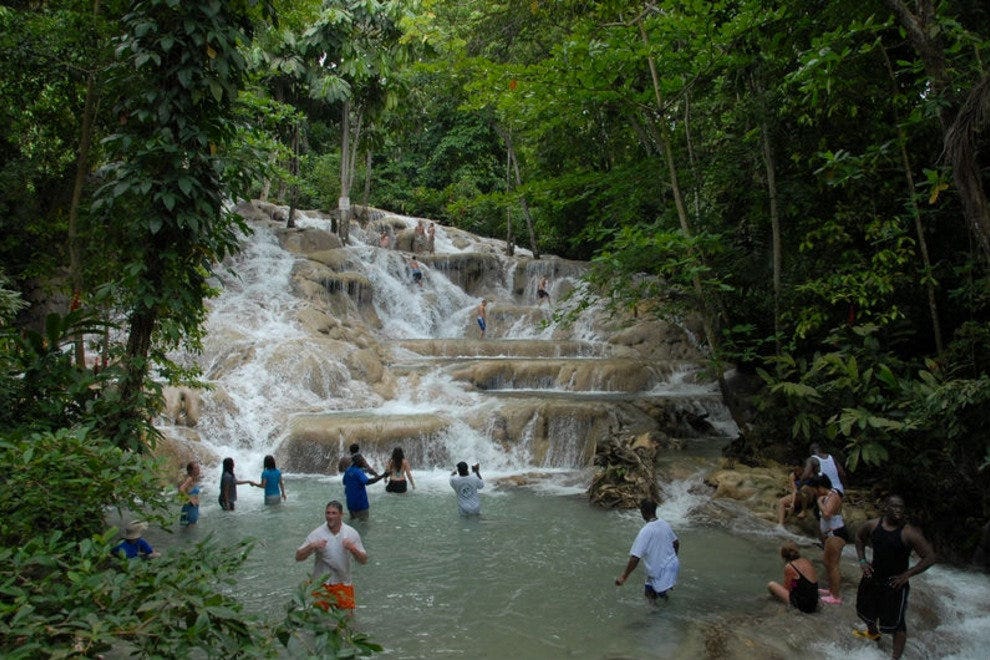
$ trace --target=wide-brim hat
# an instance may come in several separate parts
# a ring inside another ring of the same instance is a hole
[[[137,521],[133,521],[126,526],[124,532],[124,538],[130,540],[135,540],[141,537],[143,533],[147,528],[147,523]]]

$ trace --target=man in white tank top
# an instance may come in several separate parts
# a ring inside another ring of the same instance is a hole
[[[841,464],[821,448],[820,444],[814,443],[810,446],[811,455],[807,461],[804,472],[801,478],[803,482],[817,475],[825,475],[830,479],[832,486],[839,494],[844,496],[844,486],[845,474]]]

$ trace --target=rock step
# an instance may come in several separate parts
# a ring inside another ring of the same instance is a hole
[[[418,355],[438,357],[505,357],[538,358],[586,357],[591,358],[609,357],[613,352],[608,345],[576,341],[555,341],[532,339],[521,339],[517,340],[499,339],[478,340],[470,339],[407,339],[395,341],[396,345]]]

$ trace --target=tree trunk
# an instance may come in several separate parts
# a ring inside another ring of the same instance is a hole
[[[900,154],[909,196],[909,202],[913,217],[919,250],[923,265],[925,286],[932,326],[936,353],[941,355],[943,351],[943,345],[932,270],[920,210],[917,203],[917,191],[912,172],[911,164],[907,150],[907,136],[897,114],[896,104],[892,103],[892,109],[897,130]],[[892,90],[892,100],[896,100],[899,95],[894,72],[888,55],[885,49],[881,46],[880,51],[891,82]]]
[[[774,330],[776,352],[779,356],[781,349],[781,332],[780,320],[782,253],[778,197],[775,174],[775,161],[768,127],[764,121],[761,125],[761,131],[763,147],[763,157],[766,171],[772,239],[772,269],[773,291]]]
[[[990,201],[983,187],[977,153],[975,137],[989,122],[987,106],[990,95],[990,75],[985,74],[973,88],[961,108],[957,109],[952,102],[942,103],[940,114],[947,156],[952,166],[953,178],[958,190],[967,226],[978,244],[985,261],[990,261]],[[933,95],[943,97],[952,86],[944,47],[940,39],[941,29],[934,20],[935,10],[932,0],[916,0],[917,13],[912,13],[902,0],[886,0],[913,47],[920,57],[930,81]]]
[[[978,136],[990,126],[990,74],[986,74],[973,88],[946,133],[945,138],[946,154],[952,165],[954,180],[959,190],[960,199],[971,231],[981,249],[985,262],[990,262],[990,201],[983,187],[983,178],[979,161],[979,145]]]
[[[350,156],[350,123],[349,119],[350,111],[350,100],[345,100],[343,104],[341,124],[342,135],[341,140],[340,185],[340,194],[338,202],[339,217],[338,234],[343,244],[348,244],[348,239],[350,216],[349,182],[348,177],[349,168],[348,164]]]
[[[537,243],[532,217],[526,200],[524,196],[520,195],[520,203],[525,219],[530,240],[530,245],[534,259],[540,259],[540,254]],[[521,176],[510,132],[499,130],[507,146],[508,157],[514,170],[515,182],[517,188],[521,187]]]
[[[692,234],[680,186],[667,124],[664,118],[665,112],[656,63],[650,51],[650,43],[642,21],[642,14],[635,22],[648,53],[647,57],[657,109],[660,116],[659,126],[648,125],[655,133],[660,143],[667,166],[672,193],[681,228],[686,238],[690,239]],[[702,321],[703,331],[711,352],[710,358],[713,370],[729,411],[741,432],[745,434],[749,427],[729,391],[719,350],[720,343],[718,339],[715,319],[708,301],[699,275],[693,274],[692,279]],[[691,255],[700,259],[692,250]]]
[[[259,195],[260,201],[267,202],[270,193],[271,185],[271,177],[266,177],[263,182],[262,188]],[[274,165],[277,159],[277,152],[273,151],[269,157],[269,164]]]
[[[290,190],[290,205],[287,220],[287,228],[295,228],[294,218],[298,194],[298,186],[297,179],[298,175],[299,133],[298,123],[294,123],[293,127],[292,144],[292,154],[290,164],[290,172],[294,178]]]
[[[506,252],[507,256],[514,256],[514,239],[511,209],[508,203],[506,203],[506,228],[507,232],[506,241]],[[506,148],[506,160],[505,181],[507,197],[511,189],[511,177],[510,173],[511,167],[511,155],[508,146]]]
[[[68,245],[70,281],[72,289],[71,298],[75,307],[81,299],[83,286],[82,266],[79,252],[78,219],[83,187],[89,166],[89,153],[91,148],[95,119],[96,95],[95,72],[90,72],[87,76],[83,115],[81,121],[79,150],[77,156],[76,168],[68,218],[67,241]],[[84,337],[81,333],[74,338],[75,363],[78,368],[85,368],[85,350]],[[93,0],[93,18],[98,17],[100,12],[99,0]]]
[[[369,147],[366,151],[366,155],[364,184],[362,198],[362,204],[366,207],[369,205],[370,198],[372,175],[373,152]]]
[[[538,246],[535,233],[533,220],[525,196],[521,194],[520,201],[530,240],[530,244],[534,259],[540,259],[541,257]],[[517,188],[521,187],[521,180],[518,163],[514,150],[510,147],[511,158],[515,175],[516,185]]]

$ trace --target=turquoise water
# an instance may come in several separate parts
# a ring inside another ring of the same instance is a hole
[[[888,654],[851,638],[855,582],[847,579],[847,604],[805,618],[767,596],[765,582],[780,579],[779,538],[773,529],[742,518],[711,518],[705,494],[695,487],[675,490],[660,511],[680,536],[682,566],[679,582],[669,601],[653,609],[642,599],[643,570],[641,566],[623,587],[614,586],[642,521],[637,512],[605,511],[589,505],[581,489],[557,484],[568,481],[555,473],[533,487],[496,487],[490,478],[482,500],[481,519],[461,518],[444,472],[415,473],[419,489],[406,495],[388,495],[379,483],[370,487],[371,521],[356,523],[370,557],[367,565],[352,565],[358,605],[354,624],[384,646],[387,658],[625,658],[764,657],[785,657],[796,652],[808,657],[881,658]],[[294,562],[294,552],[312,529],[323,523],[322,512],[327,499],[344,499],[339,478],[288,477],[289,502],[279,507],[264,507],[260,490],[241,486],[237,512],[224,512],[207,503],[197,530],[170,535],[150,531],[148,537],[162,550],[214,533],[221,539],[254,538],[257,544],[234,589],[250,611],[278,617],[296,587],[309,576],[312,561]],[[908,642],[916,657],[977,658],[987,635],[985,626],[974,640],[971,631],[987,622],[972,611],[973,602],[985,604],[986,577],[944,572],[915,579],[909,625],[919,627]],[[964,621],[933,623],[929,579],[941,584],[948,578],[975,590],[962,602],[945,606],[966,609]],[[805,550],[823,573],[816,549],[807,545]],[[856,565],[847,553],[847,575]]]
[[[418,490],[403,496],[386,494],[380,485],[370,486],[371,521],[356,523],[370,557],[368,564],[352,567],[358,604],[356,625],[385,647],[388,655],[406,658],[462,657],[519,658],[578,657],[675,657],[688,651],[705,620],[738,609],[739,598],[767,600],[762,595],[766,580],[779,574],[779,564],[760,539],[731,536],[717,527],[687,524],[679,510],[670,510],[683,549],[680,582],[669,602],[653,609],[642,599],[642,566],[621,589],[612,583],[627,562],[629,546],[643,522],[637,512],[603,511],[588,504],[584,494],[551,485],[548,489],[487,487],[483,501],[483,514],[479,519],[461,518],[444,473],[417,474]],[[290,500],[281,507],[264,507],[258,490],[241,487],[238,509],[232,513],[206,505],[198,528],[158,543],[186,543],[209,532],[230,540],[252,537],[258,543],[235,589],[250,610],[277,616],[298,584],[308,577],[312,561],[294,562],[294,552],[311,530],[323,522],[322,511],[327,499],[344,499],[339,479],[291,478],[286,482]]]

